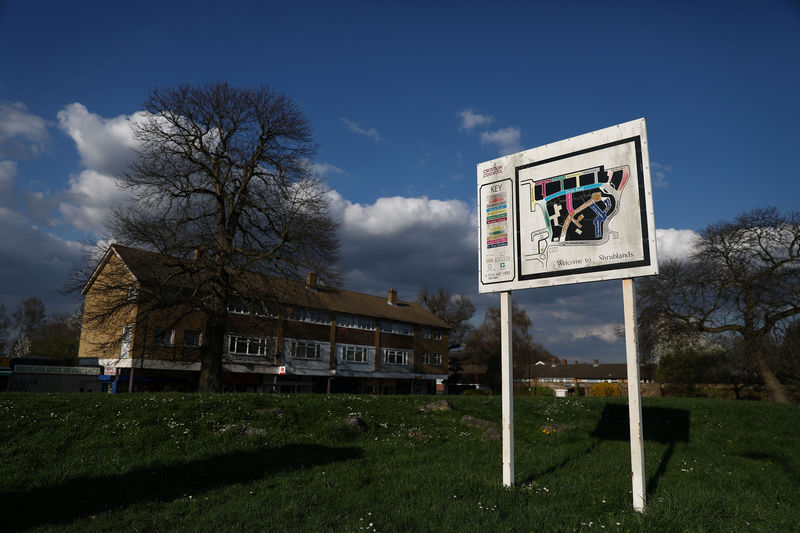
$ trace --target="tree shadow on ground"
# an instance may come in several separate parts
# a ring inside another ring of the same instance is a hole
[[[654,493],[661,478],[665,472],[668,464],[673,454],[676,443],[681,442],[689,443],[690,434],[690,414],[688,410],[659,407],[643,406],[642,414],[643,437],[645,441],[659,442],[667,445],[655,473],[650,477],[646,487],[646,493],[649,497]],[[619,440],[630,441],[629,408],[627,404],[608,403],[605,407],[597,426],[591,435],[601,441],[608,440]]]
[[[125,473],[91,477],[78,477],[53,486],[32,488],[18,491],[0,492],[0,499],[4,508],[2,530],[7,532],[18,531],[38,526],[63,524],[85,517],[136,504],[152,502],[168,502],[188,494],[198,495],[211,490],[235,484],[252,482],[274,474],[324,465],[329,463],[363,458],[363,450],[354,447],[340,448],[308,444],[292,444],[279,447],[267,447],[254,451],[235,452],[184,463],[140,467]]]

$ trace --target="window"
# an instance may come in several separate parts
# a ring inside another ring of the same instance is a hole
[[[363,317],[352,315],[336,315],[336,323],[338,327],[351,328],[355,329],[370,330],[375,331],[375,320],[370,318]]]
[[[174,343],[174,329],[159,328],[155,328],[154,343],[157,346],[172,346]]]
[[[269,352],[270,346],[274,346],[274,342],[271,338],[249,337],[234,335],[229,335],[228,352],[232,354],[258,356],[266,356]]]
[[[368,348],[363,346],[354,346],[349,345],[343,346],[342,355],[342,359],[346,362],[350,362],[363,363],[367,362],[367,358]]]
[[[442,336],[441,335],[441,331],[437,329],[435,330],[434,331],[434,339],[437,340],[441,340]]]
[[[384,349],[384,361],[386,364],[401,365],[407,365],[409,357],[409,351],[405,350],[389,349]]]
[[[401,335],[413,335],[413,328],[410,324],[397,322],[390,322],[386,321],[381,323],[381,332],[400,334]]]
[[[304,308],[294,309],[290,317],[293,320],[312,323],[329,325],[331,321],[331,316],[329,312],[325,311]]]
[[[189,330],[185,330],[184,333],[184,342],[183,340],[185,346],[192,346],[197,347],[201,345],[202,341],[202,332],[198,331]]]
[[[442,358],[441,354],[438,353],[434,354],[433,363],[433,364],[437,366],[441,366],[442,364]]]
[[[429,365],[431,360],[431,354],[427,352],[426,352],[422,354],[422,364],[425,365]]]
[[[261,303],[247,300],[242,298],[235,297],[230,299],[227,305],[227,311],[232,313],[241,314],[254,314],[257,316],[274,316],[274,313],[267,307]]]
[[[128,301],[132,301],[136,299],[137,293],[137,286],[134,284],[128,285],[127,298]]]
[[[315,360],[320,359],[320,343],[309,341],[302,341],[296,340],[290,342],[290,353],[293,358],[300,359],[311,359]]]
[[[422,337],[425,339],[429,339],[431,335],[431,332],[429,328],[423,328],[422,331]]]
[[[120,358],[129,358],[130,354],[131,343],[133,328],[130,324],[123,327],[121,346]]]

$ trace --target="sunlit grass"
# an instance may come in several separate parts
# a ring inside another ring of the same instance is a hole
[[[464,414],[500,424],[499,397],[448,397],[455,410],[424,413],[418,407],[439,398],[301,395],[44,395],[0,394],[0,502],[3,511],[0,530],[137,531],[594,531],[793,531],[800,522],[800,408],[766,403],[681,399],[644,399],[646,476],[649,500],[644,515],[632,510],[626,406],[620,400],[516,397],[515,402],[515,488],[502,488],[501,442],[484,438],[485,429],[462,423]],[[347,430],[345,420],[358,415],[369,425],[364,433]]]

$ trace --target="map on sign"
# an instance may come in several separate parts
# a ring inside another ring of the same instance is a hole
[[[558,247],[604,244],[609,240],[609,222],[617,214],[622,190],[629,179],[629,166],[623,166],[607,170],[602,166],[538,180],[521,180],[520,210],[530,209],[529,223],[532,228],[530,240],[520,240],[525,261],[538,261],[543,269],[547,267],[548,261],[557,251]],[[521,205],[524,200],[529,200],[529,205]]]
[[[642,119],[478,164],[478,197],[480,217],[479,292],[487,292],[657,274],[654,226],[644,123]]]

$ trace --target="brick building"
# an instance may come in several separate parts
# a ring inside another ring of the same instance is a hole
[[[389,394],[435,394],[437,384],[447,378],[449,328],[446,324],[417,303],[399,300],[395,290],[389,290],[387,298],[319,285],[314,274],[310,272],[305,282],[270,278],[269,285],[280,292],[280,305],[270,309],[242,300],[228,302],[225,345],[223,356],[223,386],[225,391],[338,392]],[[155,271],[156,254],[115,244],[109,248],[83,290],[86,316],[101,309],[112,290],[122,293],[126,305],[104,322],[84,321],[78,359],[85,365],[100,365],[109,383],[115,382],[117,390],[128,390],[130,377],[133,373],[133,390],[196,390],[200,368],[200,354],[204,333],[204,315],[187,309],[159,310],[145,302],[140,288]]]

